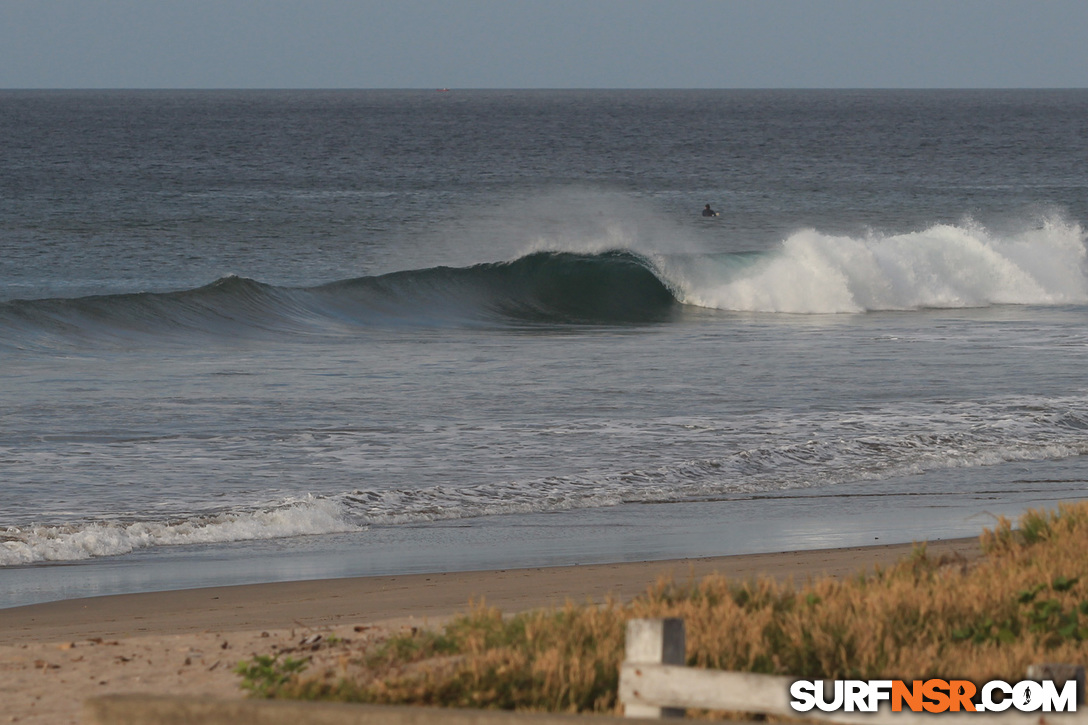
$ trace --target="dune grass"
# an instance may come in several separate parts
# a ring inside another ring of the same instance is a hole
[[[439,631],[417,631],[388,639],[377,648],[341,657],[341,666],[324,672],[303,672],[294,660],[243,663],[239,668],[246,685],[259,696],[506,709],[612,713],[617,709],[618,667],[623,656],[625,623],[630,618],[683,617],[687,632],[687,659],[690,666],[815,678],[905,679],[946,678],[1020,680],[1029,664],[1044,661],[1086,663],[1088,652],[1088,501],[1025,514],[1016,528],[1004,518],[980,536],[985,557],[969,568],[963,560],[934,559],[922,545],[897,565],[842,580],[819,578],[796,586],[771,580],[730,581],[717,575],[690,582],[661,581],[635,600],[530,612],[506,617],[492,607],[474,606]]]

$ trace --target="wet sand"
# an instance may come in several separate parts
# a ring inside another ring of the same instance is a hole
[[[906,544],[651,562],[321,580],[209,588],[77,599],[0,610],[0,718],[0,722],[45,723],[77,723],[82,700],[93,695],[127,692],[244,697],[232,668],[253,655],[304,647],[308,638],[333,634],[342,639],[376,638],[399,628],[437,624],[477,600],[511,613],[573,602],[601,601],[609,595],[628,600],[665,575],[680,580],[715,573],[743,579],[762,575],[797,582],[818,574],[841,577],[889,564],[910,553],[912,545]],[[981,555],[976,538],[931,542],[928,548],[932,554],[958,553],[971,560]]]

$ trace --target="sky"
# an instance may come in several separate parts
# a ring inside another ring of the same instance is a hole
[[[1088,0],[135,0],[0,0],[0,88],[807,88],[1088,87]]]

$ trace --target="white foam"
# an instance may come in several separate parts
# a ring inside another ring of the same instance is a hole
[[[136,522],[128,524],[97,522],[81,525],[8,528],[0,538],[0,567],[46,561],[69,561],[124,554],[147,547],[228,542],[335,533],[358,530],[358,526],[347,521],[340,507],[333,500],[311,497],[289,502],[265,510],[247,513],[232,513],[167,522]]]
[[[684,303],[723,310],[797,313],[855,313],[864,311],[978,307],[1000,304],[1045,305],[1088,303],[1088,276],[1085,269],[1085,234],[1079,225],[1052,218],[1044,221],[1040,228],[1005,236],[995,235],[977,224],[936,225],[922,231],[890,236],[874,235],[861,238],[829,235],[810,229],[799,231],[785,240],[777,251],[749,265],[671,262],[663,265],[663,272]]]
[[[173,521],[109,522],[74,522],[67,525],[11,527],[0,531],[0,566],[112,556],[150,547],[231,542],[367,530],[367,526],[599,508],[629,503],[682,501],[890,479],[935,471],[993,466],[1015,461],[1055,460],[1088,455],[1088,397],[1084,393],[1061,398],[1021,397],[986,402],[904,403],[877,410],[843,414],[817,411],[787,415],[771,410],[746,416],[742,421],[678,417],[617,427],[616,435],[634,446],[642,434],[667,432],[681,450],[693,453],[641,468],[590,470],[578,475],[529,477],[413,487],[356,490],[284,501],[275,506],[203,516],[185,516]],[[686,430],[700,440],[696,449],[684,446]],[[577,436],[588,431],[564,426],[559,432]]]
[[[848,426],[850,431],[865,430],[867,435],[848,435],[838,423],[814,417],[802,420],[800,427],[822,433],[815,438],[768,444],[764,435],[754,432],[751,444],[718,457],[683,460],[655,467],[581,476],[563,476],[456,487],[440,486],[385,491],[359,490],[341,495],[346,510],[368,523],[386,525],[522,513],[537,513],[614,506],[623,503],[681,501],[735,494],[790,490],[916,475],[932,471],[992,466],[1015,461],[1055,460],[1088,454],[1083,415],[1084,398],[1064,400],[1018,400],[941,409],[923,405],[870,414]],[[766,421],[750,420],[752,426],[766,431],[781,422],[772,415]]]

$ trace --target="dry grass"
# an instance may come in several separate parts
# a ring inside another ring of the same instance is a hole
[[[768,580],[732,582],[716,575],[690,583],[662,581],[632,603],[609,602],[601,606],[574,606],[507,617],[482,605],[473,608],[439,632],[423,631],[390,639],[377,650],[343,661],[337,671],[303,674],[273,672],[277,685],[258,690],[265,696],[509,709],[613,713],[627,618],[682,617],[687,627],[688,664],[699,667],[790,675],[804,678],[921,679],[929,677],[1020,680],[1028,664],[1041,661],[1086,662],[1088,642],[1088,503],[1061,506],[1056,513],[1029,512],[1015,529],[1005,520],[981,536],[986,558],[969,569],[962,561],[933,560],[922,546],[896,566],[841,581],[820,578],[797,587]]]

